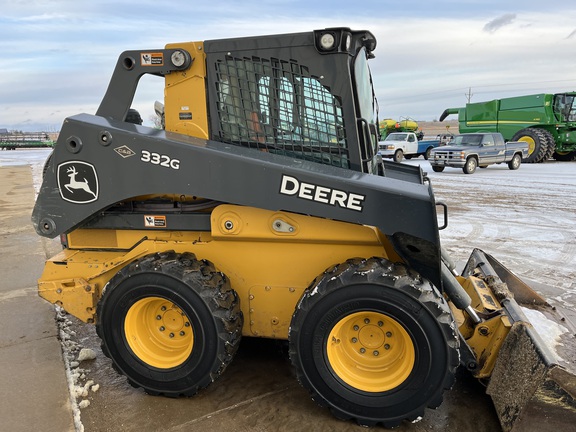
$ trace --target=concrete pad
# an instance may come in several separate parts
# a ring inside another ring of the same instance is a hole
[[[32,287],[36,289],[37,281],[43,270],[45,259],[41,240],[32,229],[30,224],[30,231],[5,236],[0,234],[0,249],[2,252],[2,258],[0,262],[0,293],[6,293],[13,290],[24,289]]]
[[[18,289],[36,286],[37,279],[41,273],[45,258],[41,241],[33,229],[30,217],[34,201],[34,190],[32,184],[32,175],[30,166],[0,168],[0,196],[2,201],[0,208],[0,250],[2,251],[0,263],[0,293]]]
[[[47,431],[62,432],[75,430],[61,345],[57,337],[58,333],[53,306],[38,297],[36,289],[37,280],[42,271],[46,255],[45,244],[37,235],[32,227],[30,216],[34,198],[30,166],[0,168],[0,248],[2,252],[0,262],[0,362],[0,429],[10,431]]]
[[[2,332],[0,332],[0,348],[13,345],[27,343],[36,340],[50,337],[57,338],[58,332],[55,322],[55,317],[54,306],[43,300],[37,296],[35,287],[26,289],[14,290],[5,294],[0,292],[0,328],[2,328]]]
[[[90,392],[87,398],[91,405],[81,411],[82,423],[87,431],[110,432],[122,431],[159,430],[168,432],[209,431],[261,432],[316,431],[320,432],[385,431],[382,427],[366,429],[351,421],[342,421],[333,416],[328,409],[319,407],[297,381],[283,344],[274,340],[244,338],[235,359],[217,381],[191,398],[167,398],[146,395],[142,389],[135,389],[128,384],[125,377],[116,373],[110,362],[97,347],[99,342],[93,326],[82,324],[73,318],[76,337],[83,346],[94,348],[97,355],[96,359],[81,364],[81,368],[89,368],[88,378],[95,381],[100,387],[97,392]],[[489,398],[481,385],[464,371],[460,370],[454,388],[446,392],[444,404],[438,410],[427,410],[424,419],[417,423],[405,423],[393,430],[407,432],[431,432],[458,431],[492,432],[501,430]]]
[[[1,384],[0,389],[0,417],[2,421],[1,429],[13,432],[21,431],[26,432],[33,431],[54,432],[75,431],[69,401],[68,390],[60,346],[54,337],[42,339],[1,348],[0,353],[0,380]]]

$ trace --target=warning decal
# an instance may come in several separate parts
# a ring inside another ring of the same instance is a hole
[[[141,53],[141,66],[163,66],[164,62],[163,61],[163,53]]]
[[[144,218],[144,226],[147,228],[165,228],[167,225],[166,216],[152,215],[145,215]]]

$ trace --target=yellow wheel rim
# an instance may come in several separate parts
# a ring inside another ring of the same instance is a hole
[[[180,365],[188,358],[192,351],[194,340],[191,323],[182,310],[168,300],[157,297],[149,297],[137,301],[128,311],[125,318],[124,329],[128,344],[134,353],[140,360],[153,367],[165,369],[172,368]]]
[[[329,335],[326,348],[329,362],[336,375],[347,384],[357,389],[368,392],[384,392],[395,388],[405,381],[413,369],[415,360],[415,351],[413,342],[406,330],[395,319],[383,314],[368,311],[351,314],[339,321],[333,328]]]
[[[535,140],[531,137],[527,136],[523,136],[519,138],[518,141],[526,142],[528,145],[528,154],[530,155],[535,151],[536,145]]]

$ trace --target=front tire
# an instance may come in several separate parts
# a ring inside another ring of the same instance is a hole
[[[232,359],[238,347],[241,335],[242,317],[236,293],[231,289],[227,278],[215,270],[211,263],[197,260],[193,254],[187,253],[163,252],[141,258],[126,266],[111,279],[98,305],[96,330],[102,342],[102,352],[113,361],[115,369],[126,376],[131,386],[144,388],[147,393],[172,397],[193,395],[219,377]]]
[[[310,391],[314,400],[322,406],[329,407],[335,416],[345,419],[354,419],[361,425],[370,426],[381,423],[386,427],[398,426],[405,419],[411,421],[423,415],[426,407],[434,408],[440,405],[443,391],[453,384],[455,371],[459,363],[458,341],[453,320],[446,302],[430,283],[400,264],[394,264],[382,258],[374,258],[367,260],[351,260],[328,271],[317,279],[302,298],[293,316],[289,334],[290,356],[301,384]]]
[[[444,166],[432,166],[432,170],[435,172],[443,172],[444,170]]]
[[[463,172],[466,174],[473,174],[476,170],[478,163],[475,157],[469,157],[466,162],[463,168]]]
[[[401,150],[397,150],[394,154],[393,158],[394,162],[400,163],[403,160],[404,156],[403,151]]]
[[[522,141],[528,143],[528,157],[523,160],[524,163],[538,163],[546,161],[553,154],[555,147],[555,143],[553,135],[549,132],[543,129],[535,128],[525,128],[516,133],[512,138],[512,141]]]

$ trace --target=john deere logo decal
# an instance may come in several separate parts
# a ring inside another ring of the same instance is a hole
[[[62,199],[73,203],[82,204],[89,203],[97,200],[99,191],[97,175],[94,166],[88,163],[80,161],[70,161],[58,165],[58,185]]]

